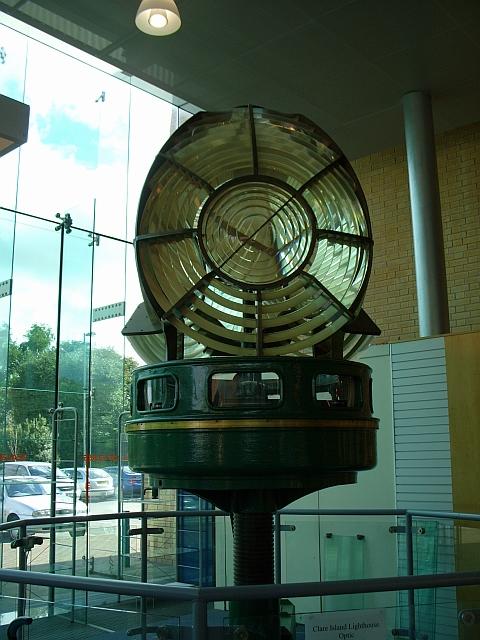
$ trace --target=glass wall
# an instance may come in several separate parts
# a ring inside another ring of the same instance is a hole
[[[126,79],[113,68],[98,69],[99,62],[82,54],[82,61],[0,23],[0,93],[31,105],[28,143],[0,159],[0,503],[2,521],[31,516],[19,495],[19,473],[38,478],[39,469],[44,475],[42,482],[23,477],[24,482],[45,483],[47,495],[35,495],[32,511],[50,509],[53,469],[57,468],[57,509],[103,513],[141,510],[142,478],[129,471],[125,442],[118,427],[121,414],[129,407],[130,371],[143,363],[120,333],[141,299],[132,243],[140,191],[154,157],[174,129],[190,115]],[[123,567],[133,576],[140,572],[136,557],[138,539],[118,535],[114,520],[97,522],[73,536],[70,531],[46,532],[43,543],[29,558],[33,570],[116,576]],[[5,538],[0,545],[3,567],[16,566],[16,553]],[[166,576],[173,581],[177,579],[174,565]]]

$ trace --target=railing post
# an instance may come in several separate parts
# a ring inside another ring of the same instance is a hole
[[[58,417],[63,407],[55,407],[52,412],[52,438],[51,461],[51,480],[50,503],[50,517],[56,516],[56,473],[57,451],[58,429]],[[49,552],[49,573],[55,573],[56,555],[56,532],[55,527],[50,527]],[[54,587],[49,587],[48,599],[49,603],[48,608],[48,616],[54,615],[54,606],[55,592]]]
[[[122,454],[122,426],[123,418],[131,413],[127,411],[123,411],[118,415],[117,432],[117,449],[118,453],[117,474],[117,510],[119,514],[122,510],[123,494],[122,469],[123,467]],[[122,544],[124,532],[124,521],[117,520],[117,579],[120,580],[123,576],[123,567],[122,556],[123,548]]]
[[[143,516],[141,523],[141,583],[148,583],[147,545],[148,537],[148,526],[147,517]],[[141,621],[142,635],[141,633],[142,640],[146,640],[147,614],[147,599],[143,594],[141,597]]]
[[[76,516],[77,490],[78,445],[78,413],[76,407],[65,407],[59,402],[59,406],[54,409],[50,410],[52,422],[51,474],[50,511],[50,516],[54,517],[56,513],[57,489],[57,452],[58,430],[58,421],[64,418],[64,412],[73,412],[74,428],[74,436],[73,440],[74,446],[73,458],[74,462],[73,494],[72,498],[73,512]],[[56,557],[56,531],[55,527],[50,527],[49,554],[49,573],[55,573]],[[76,554],[77,532],[76,523],[73,523],[72,536],[72,575],[76,574]],[[53,615],[55,592],[53,587],[49,587],[49,615]],[[76,592],[72,591],[72,623],[74,620],[75,594]]]
[[[414,574],[413,534],[412,515],[408,511],[405,516],[406,552],[407,575],[413,576]],[[409,635],[408,634],[409,640],[415,640],[416,636],[415,603],[415,592],[414,588],[408,588],[408,617],[409,623],[408,627]]]
[[[208,626],[207,603],[204,599],[196,599],[192,601],[192,640],[208,640]]]
[[[78,413],[76,407],[68,407],[67,409],[72,411],[74,416],[74,442],[73,463],[74,469],[72,505],[73,511],[73,515],[76,516],[77,512],[77,479],[78,457]],[[72,566],[72,575],[76,575],[76,562],[77,540],[77,523],[74,521],[72,529],[72,550],[71,554]],[[75,590],[72,590],[71,597],[71,623],[75,622],[75,604],[76,594]],[[84,526],[86,527],[86,522]]]
[[[21,617],[25,616],[26,606],[26,583],[18,583],[17,598],[17,617]],[[21,545],[17,548],[19,553],[18,560],[18,569],[25,571],[27,570],[27,551],[25,545]],[[23,524],[19,528],[19,540],[25,539],[27,535],[27,526]]]

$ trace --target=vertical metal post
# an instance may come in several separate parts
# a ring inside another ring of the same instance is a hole
[[[406,557],[407,575],[412,576],[414,575],[414,564],[413,541],[413,537],[412,514],[407,513],[405,517],[406,519],[405,523],[406,547]],[[410,640],[415,640],[416,636],[416,629],[415,596],[415,590],[411,587],[408,591],[408,617],[409,623],[408,628],[409,634],[408,636]]]
[[[87,514],[90,514],[90,490],[89,492],[90,478],[91,442],[91,346],[93,331],[84,334],[84,395],[83,418],[83,460],[85,468],[85,502],[87,509]],[[90,534],[91,530],[90,523],[86,523],[85,544],[85,558],[84,573],[87,578],[89,575],[90,547]],[[93,289],[94,267],[94,256],[95,242],[93,242],[92,247],[91,279],[90,298],[90,330],[92,321],[92,303]],[[89,592],[85,590],[84,595],[84,616],[85,624],[87,624],[88,616]],[[89,337],[88,359],[85,338]],[[95,199],[94,201],[94,230],[95,228]],[[78,471],[75,467],[75,477]]]
[[[50,516],[54,517],[56,513],[56,473],[57,451],[58,427],[58,416],[61,408],[56,407],[52,413],[52,439],[51,462],[51,481],[50,504]],[[55,573],[56,553],[56,531],[54,526],[50,526],[49,553],[49,573]],[[48,615],[54,615],[54,609],[55,587],[48,587]]]
[[[50,517],[56,516],[57,480],[56,466],[57,456],[58,426],[59,416],[63,417],[65,412],[72,412],[74,423],[74,467],[76,471],[78,463],[78,413],[76,407],[64,407],[60,406],[52,411],[52,448],[51,457],[52,463],[50,505]],[[55,573],[56,551],[56,531],[55,526],[50,528],[49,553],[49,573]],[[72,575],[75,575],[76,569],[76,545],[77,541],[76,530],[77,525],[73,522],[72,529]],[[76,515],[76,511],[77,499],[76,495],[77,489],[77,480],[75,471],[73,482],[73,492],[72,501],[73,515]],[[55,596],[55,591],[54,587],[49,587],[49,615],[53,615],[53,604]],[[72,616],[75,604],[75,591],[72,589]]]
[[[143,515],[141,525],[141,583],[148,583],[147,545],[148,537],[148,532],[147,530],[148,526],[147,517]],[[147,614],[147,602],[146,598],[143,594],[141,597],[141,616],[142,640],[146,640]]]
[[[206,529],[208,526],[208,517],[200,517],[198,520],[198,533],[199,569],[199,573],[198,586],[202,587],[204,566],[203,560],[204,544],[203,546],[204,530],[204,525]],[[203,504],[201,508],[206,508]]]
[[[122,510],[122,493],[123,489],[122,476],[122,426],[123,418],[130,414],[127,410],[119,414],[117,426],[118,431],[117,436],[117,450],[118,454],[117,477],[117,511],[119,514]],[[117,578],[118,580],[122,579],[123,574],[122,553],[122,540],[124,529],[123,524],[123,520],[117,519]]]
[[[192,640],[208,640],[208,625],[207,606],[207,602],[200,599],[192,600]]]
[[[83,335],[83,382],[82,405],[82,424],[83,454],[85,455],[87,450],[87,446],[86,437],[87,436],[86,427],[88,407],[88,394],[89,390],[88,388],[87,355],[88,353],[86,337],[90,334],[86,331]]]
[[[78,456],[78,413],[76,407],[69,407],[68,409],[72,411],[74,416],[74,445],[73,464],[74,468],[73,489],[73,503],[72,507],[74,516],[76,515],[77,507],[77,478]],[[71,556],[72,560],[72,575],[76,575],[76,559],[77,537],[77,523],[74,521],[72,528],[72,552]],[[75,622],[75,599],[76,593],[74,589],[72,589],[71,598],[71,621]]]
[[[26,583],[18,583],[17,596],[17,617],[25,616],[26,608]],[[18,570],[27,571],[27,552],[24,546],[17,547],[19,552],[18,561]],[[27,535],[27,529],[26,525],[21,525],[19,528],[19,539],[25,539]]]
[[[431,97],[427,92],[413,91],[403,96],[404,124],[408,167],[414,250],[419,322],[419,332],[421,337],[439,335],[450,331],[442,223],[431,102]]]
[[[130,568],[131,564],[130,557],[130,539],[128,535],[127,535],[130,528],[130,519],[122,519],[122,533],[121,538],[123,542],[122,545],[122,550],[123,568]]]
[[[274,572],[275,584],[281,584],[281,535],[280,530],[281,520],[280,522],[281,517],[279,512],[275,512],[274,517]]]
[[[52,467],[51,484],[51,492],[50,515],[55,517],[56,509],[56,473],[58,429],[57,420],[57,410],[60,405],[60,396],[59,385],[61,328],[62,306],[63,272],[65,233],[70,233],[71,219],[67,213],[61,223],[55,228],[60,230],[59,273],[58,282],[57,316],[56,335],[55,367],[54,410],[52,417],[52,442],[51,463]],[[49,558],[49,572],[54,574],[55,570],[56,536],[55,528],[50,528],[50,535]],[[49,587],[49,596],[48,615],[54,615],[54,609],[53,604],[55,591],[53,587]],[[70,223],[66,232],[65,223],[68,216]],[[56,217],[60,217],[59,213]]]

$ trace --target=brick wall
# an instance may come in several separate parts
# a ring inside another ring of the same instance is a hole
[[[149,527],[160,527],[164,529],[164,534],[151,534],[148,538],[148,555],[150,566],[157,568],[157,572],[161,577],[161,567],[176,567],[176,554],[177,550],[176,533],[176,523],[175,518],[149,519]],[[159,490],[158,500],[146,504],[146,510],[161,511],[173,511],[177,509],[176,490],[168,489]],[[176,580],[176,573],[172,575],[171,580]]]
[[[375,244],[373,269],[365,301],[365,308],[382,330],[382,336],[375,342],[388,342],[418,338],[417,305],[406,155],[404,147],[400,146],[352,162],[365,192],[371,216]],[[480,122],[441,134],[436,140],[438,169],[444,234],[451,328],[452,332],[480,330]]]

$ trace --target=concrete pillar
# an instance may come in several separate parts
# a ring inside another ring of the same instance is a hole
[[[443,236],[432,113],[430,94],[422,91],[415,91],[403,95],[404,123],[408,168],[414,247],[419,323],[419,332],[421,337],[441,334],[450,332]]]

